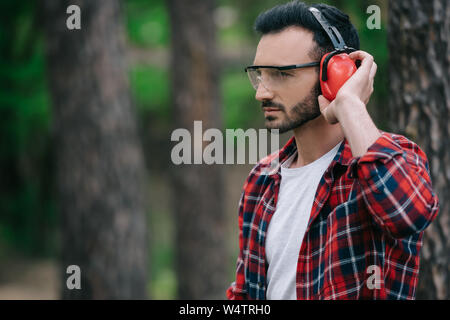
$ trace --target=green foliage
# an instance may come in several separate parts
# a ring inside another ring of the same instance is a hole
[[[174,237],[173,222],[170,218],[171,216],[169,212],[162,212],[155,209],[150,216],[150,222],[151,252],[151,268],[151,277],[149,290],[151,299],[176,299],[176,277],[173,265],[174,261]]]
[[[169,35],[168,24],[169,26],[168,16],[164,1],[158,0],[154,0],[150,1],[146,0],[127,0],[125,3],[125,13],[127,17],[127,30],[129,39],[132,44],[145,47],[153,47],[166,46],[169,41]]]
[[[34,1],[28,2],[2,2],[0,9],[2,16],[0,20],[0,94],[0,174],[2,178],[0,182],[0,239],[6,247],[30,254],[49,254],[53,252],[55,219],[54,204],[51,196],[50,147],[50,127],[51,115],[49,107],[49,98],[45,80],[43,48],[39,33],[34,27],[35,13]]]
[[[255,92],[250,84],[247,76],[242,69],[225,72],[222,76],[222,85],[221,87],[223,99],[225,124],[226,128],[247,128],[255,123],[255,118],[262,117],[261,110],[258,103],[254,98]]]
[[[169,88],[168,71],[157,66],[147,65],[138,65],[131,68],[131,87],[135,102],[140,112],[144,113],[149,112],[167,120],[169,113]]]

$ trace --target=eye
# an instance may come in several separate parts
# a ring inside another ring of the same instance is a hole
[[[286,78],[292,76],[292,75],[286,72],[280,70],[274,69],[275,70],[271,70],[270,73],[271,77],[275,78],[273,79],[277,79]]]

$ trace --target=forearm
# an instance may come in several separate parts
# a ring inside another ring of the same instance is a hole
[[[368,149],[381,135],[378,129],[373,122],[368,112],[364,103],[358,99],[350,97],[345,98],[335,102],[339,105],[337,105],[337,117],[342,128],[345,136],[349,143],[354,157],[361,157],[366,153]]]

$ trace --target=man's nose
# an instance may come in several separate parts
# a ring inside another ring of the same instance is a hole
[[[258,88],[257,88],[255,97],[256,99],[257,100],[262,102],[264,100],[271,100],[273,99],[273,95],[272,91],[271,91],[264,86],[262,82],[260,82]]]

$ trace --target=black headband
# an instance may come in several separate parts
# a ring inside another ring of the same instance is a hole
[[[329,60],[335,55],[344,52],[349,53],[356,50],[353,48],[347,47],[344,40],[339,32],[335,27],[330,25],[329,23],[317,8],[311,7],[307,9],[313,14],[313,15],[318,22],[319,22],[323,29],[327,34],[331,41],[333,45],[335,50],[327,55],[323,62],[322,73],[322,81],[327,81],[328,77],[327,76],[327,68]]]
[[[336,50],[345,50],[347,47],[341,35],[337,29],[333,26],[331,26],[325,18],[317,8],[311,7],[307,9],[313,14],[313,15],[318,22],[319,22],[323,29],[327,34]]]

